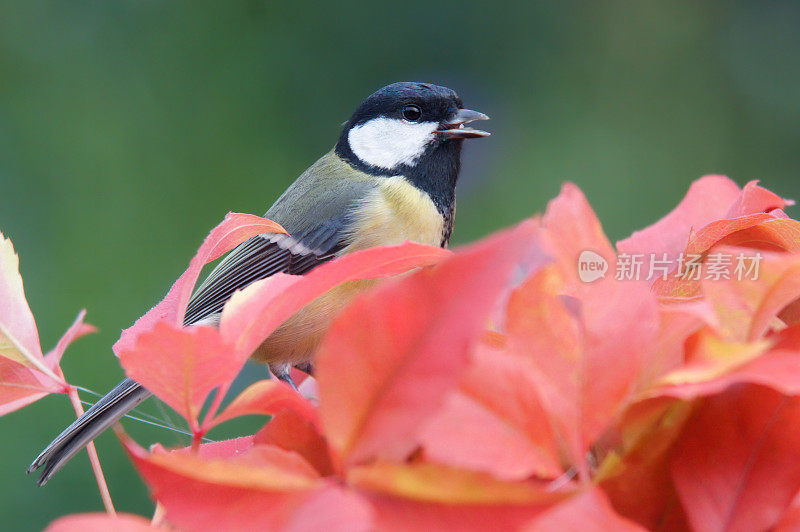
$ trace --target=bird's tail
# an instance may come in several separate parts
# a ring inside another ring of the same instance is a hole
[[[28,469],[28,474],[44,466],[38,483],[41,487],[73,457],[90,442],[120,419],[144,400],[152,394],[136,382],[126,378],[115,387],[68,427],[54,440],[47,447],[34,461]]]

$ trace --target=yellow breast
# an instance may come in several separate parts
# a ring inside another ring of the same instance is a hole
[[[402,176],[381,179],[380,184],[356,212],[353,227],[350,233],[350,243],[344,251],[348,252],[380,245],[396,245],[408,240],[429,245],[441,245],[444,227],[444,219],[428,195],[412,185]]]

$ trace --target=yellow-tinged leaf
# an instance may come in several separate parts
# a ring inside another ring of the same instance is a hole
[[[306,462],[299,455],[270,446],[255,446],[238,455],[226,458],[209,458],[190,452],[178,451],[168,452],[159,446],[155,447],[152,452],[148,453],[123,436],[124,443],[138,467],[147,464],[148,469],[160,471],[161,477],[167,474],[184,478],[188,481],[194,481],[234,488],[283,491],[302,490],[314,487],[318,484],[319,474]]]
[[[691,341],[690,358],[685,366],[669,373],[659,380],[657,384],[661,386],[675,385],[704,382],[717,378],[754,359],[766,353],[772,343],[764,339],[751,342],[739,342],[724,340],[706,328],[695,335]]]
[[[347,479],[350,484],[369,491],[418,501],[454,505],[531,505],[548,504],[563,498],[570,493],[570,489],[553,492],[546,491],[546,483],[520,482],[507,482],[499,480],[487,474],[451,468],[430,463],[403,464],[388,462],[379,462],[372,465],[353,468],[347,472]]]
[[[0,232],[0,355],[30,368],[34,368],[56,381],[62,381],[45,362],[40,345],[38,333],[34,318],[25,298],[22,279],[19,273],[19,259],[15,252],[11,240],[5,238]]]

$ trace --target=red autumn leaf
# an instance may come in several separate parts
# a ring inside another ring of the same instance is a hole
[[[567,492],[559,493],[547,492],[544,486],[528,482],[503,482],[485,474],[454,469],[432,464],[400,464],[380,462],[369,466],[356,467],[348,472],[348,482],[370,500],[375,510],[376,529],[398,531],[452,531],[514,530],[534,517],[545,508],[567,496]]]
[[[86,311],[81,311],[76,320],[59,340],[55,348],[45,356],[42,352],[35,320],[25,297],[22,279],[18,270],[19,260],[11,242],[0,233],[0,416],[7,414],[52,393],[65,393],[68,387],[59,366],[64,350],[76,339],[95,330],[92,326],[82,322]]]
[[[234,379],[240,368],[230,347],[224,344],[215,328],[198,326],[186,328],[165,321],[154,324],[153,328],[137,335],[135,345],[119,350],[120,361],[128,376],[140,383],[182,415],[196,428],[197,418],[206,398],[212,389],[227,384]]]
[[[125,350],[139,372],[155,371],[151,379],[164,388],[171,375],[173,400],[181,401],[191,417],[214,385],[225,389],[252,349],[299,308],[342,282],[396,275],[424,265],[441,264],[390,282],[362,296],[335,322],[317,360],[322,412],[281,383],[266,380],[249,388],[218,417],[207,416],[203,430],[238,415],[270,414],[274,417],[257,435],[168,452],[157,447],[150,453],[125,440],[129,453],[166,513],[166,520],[180,529],[389,530],[586,529],[640,529],[626,517],[650,528],[677,529],[706,522],[703,513],[720,500],[730,528],[790,526],[800,482],[799,467],[787,463],[800,438],[792,432],[800,416],[753,394],[722,404],[719,399],[754,389],[766,397],[776,392],[739,384],[758,382],[789,394],[800,394],[800,328],[777,329],[793,322],[795,286],[786,268],[750,287],[722,285],[694,294],[708,297],[692,304],[658,303],[645,283],[615,282],[612,275],[587,283],[580,282],[579,263],[583,251],[593,251],[614,265],[614,253],[584,196],[569,184],[549,208],[542,228],[521,228],[447,258],[448,252],[412,244],[364,251],[326,264],[304,277],[279,275],[236,294],[225,310],[220,330],[180,329],[185,301],[197,277],[187,279],[161,308],[175,315],[143,323]],[[739,218],[684,232],[684,244],[710,247],[734,243],[762,250],[794,250],[797,224],[773,209],[787,203],[751,182],[720,215]],[[584,480],[580,493],[563,472],[559,452],[569,451]],[[44,375],[20,363],[0,357],[0,377],[5,363],[21,366],[30,378]],[[767,489],[771,474],[779,485],[777,496]],[[735,338],[738,326],[760,333]],[[505,304],[513,283],[527,278]],[[718,449],[719,461],[698,447]],[[717,196],[703,204],[706,215]],[[724,196],[727,180],[718,178]]]
[[[156,323],[166,321],[174,325],[182,326],[187,305],[195,285],[203,267],[239,244],[256,235],[267,233],[286,233],[278,223],[254,215],[235,213],[228,213],[224,220],[211,231],[191,261],[189,267],[172,286],[165,298],[138,320],[129,328],[124,330],[119,340],[113,346],[114,353],[132,350],[139,334],[152,330]]]
[[[304,306],[324,293],[345,282],[396,276],[416,268],[435,264],[451,254],[442,248],[407,242],[401,245],[370,248],[353,253],[321,265],[303,276],[279,274],[255,283],[235,294],[225,307],[220,324],[220,330],[224,338],[236,347],[238,353],[244,360],[281,324]]]
[[[547,415],[537,395],[535,379],[530,375],[532,370],[525,360],[483,346],[475,351],[472,362],[462,378],[459,388],[449,396],[443,408],[426,425],[421,434],[421,441],[427,458],[435,462],[457,467],[490,473],[501,479],[518,480],[535,476],[543,478],[555,478],[563,473],[559,460],[556,440]]]
[[[192,530],[227,530],[278,529],[289,521],[297,509],[312,496],[327,486],[312,466],[295,453],[271,446],[255,445],[245,451],[228,458],[211,458],[183,450],[175,452],[167,452],[159,448],[149,453],[126,438],[122,438],[125,446],[138,471],[149,487],[154,498],[164,507],[166,520],[181,528]],[[359,507],[353,511],[360,512],[363,508]]]
[[[117,532],[151,532],[160,528],[151,526],[149,520],[137,515],[127,514],[118,514],[112,517],[106,514],[78,514],[66,516],[58,519],[45,528],[45,532],[106,532],[110,530]]]
[[[456,253],[432,268],[420,271],[371,291],[353,302],[332,325],[317,355],[316,368],[323,424],[330,445],[346,463],[355,463],[376,456],[402,458],[414,448],[418,429],[437,409],[467,363],[470,345],[481,335],[485,322],[504,291],[510,287],[515,269],[538,253],[535,224],[528,222]]]
[[[276,380],[272,379],[259,381],[251,385],[237,396],[222,413],[213,419],[208,428],[215,426],[227,420],[237,417],[256,414],[263,415],[273,415],[280,411],[288,409],[297,413],[304,419],[318,426],[318,415],[316,407],[284,383]]]
[[[788,532],[800,530],[800,492],[797,493],[793,499],[788,509],[782,517],[776,528],[776,532]]]
[[[706,399],[685,429],[674,453],[671,471],[679,495],[693,530],[766,530],[776,525],[800,487],[800,463],[797,459],[797,450],[800,446],[800,398],[784,396],[770,389],[756,386],[741,386]]]
[[[629,532],[640,532],[646,529],[616,513],[609,502],[607,497],[600,489],[593,487],[545,511],[523,529],[526,530],[540,532],[561,532],[567,530],[579,530],[583,532],[602,531]]]
[[[333,475],[334,470],[327,443],[324,437],[320,433],[315,423],[291,408],[286,408],[277,412],[272,418],[254,437],[254,443],[272,445],[288,451],[294,451],[308,461],[323,476]],[[297,394],[291,389],[291,393]]]

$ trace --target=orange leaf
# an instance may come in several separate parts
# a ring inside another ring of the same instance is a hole
[[[437,409],[467,363],[469,348],[482,334],[486,320],[501,296],[510,287],[514,270],[536,253],[535,224],[528,222],[458,252],[431,269],[423,270],[379,287],[355,300],[332,325],[317,355],[316,372],[319,388],[322,421],[331,446],[349,464],[377,456],[402,458],[414,449],[418,429]]]

